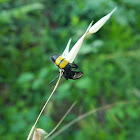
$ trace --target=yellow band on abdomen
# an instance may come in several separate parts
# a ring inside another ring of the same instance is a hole
[[[60,56],[55,60],[55,63],[58,67],[60,63],[64,58],[63,58]]]
[[[56,59],[55,64],[60,68],[65,68],[65,67],[68,63],[68,61],[61,56],[60,56]]]
[[[59,65],[60,68],[65,68],[68,63],[68,62],[65,58]]]

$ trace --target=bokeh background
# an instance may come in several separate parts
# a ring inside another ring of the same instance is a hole
[[[62,79],[60,84],[36,126],[50,132],[58,122],[73,102],[78,101],[78,103],[62,124],[60,128],[81,114],[87,112],[92,109],[109,104],[124,101],[140,100],[140,1],[138,0],[88,0],[31,0],[0,0],[0,140],[25,140],[33,124],[43,105],[49,96],[55,84],[56,83],[48,84],[52,79],[58,75],[58,69],[50,60],[50,56],[57,53],[61,55],[70,37],[72,37],[72,42],[71,47],[78,40],[85,31],[91,21],[95,22],[105,15],[109,13],[116,5],[118,8],[109,21],[97,33],[86,38],[78,55],[75,61],[78,65],[80,70],[84,72],[84,76],[80,79],[75,81]],[[116,139],[121,140],[140,140],[140,108],[138,103],[131,103],[126,105],[124,104],[114,107],[109,111],[101,111],[77,123],[57,137],[56,140],[86,140],[112,140]]]

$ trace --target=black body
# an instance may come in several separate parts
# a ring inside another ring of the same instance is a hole
[[[79,72],[75,71],[78,67],[77,65],[73,63],[69,63],[64,69],[64,71],[63,75],[67,80],[70,79],[76,80],[77,79],[81,78],[83,76],[83,72],[77,71]]]

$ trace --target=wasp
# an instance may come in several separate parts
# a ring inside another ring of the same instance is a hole
[[[63,70],[63,75],[67,80],[70,79],[76,80],[77,79],[81,78],[83,76],[83,72],[79,71],[76,71],[77,68],[78,70],[78,66],[74,63],[70,63],[64,58],[60,55],[56,54],[55,54],[51,56],[51,60],[57,65],[55,66],[59,66],[57,67]],[[49,83],[51,83],[55,80],[57,80],[55,79],[59,76],[57,76],[54,80]]]

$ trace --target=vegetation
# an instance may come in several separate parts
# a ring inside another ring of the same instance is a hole
[[[45,102],[49,96],[54,86],[53,82],[50,86],[48,83],[58,75],[58,69],[50,60],[50,55],[57,53],[61,55],[70,37],[72,37],[72,46],[81,36],[85,31],[91,21],[95,22],[108,13],[117,5],[118,8],[111,18],[99,32],[86,38],[78,55],[75,61],[78,65],[80,70],[84,72],[84,76],[80,79],[75,81],[62,79],[60,84],[36,126],[43,129],[47,132],[51,131],[65,113],[71,104],[76,101],[78,102],[74,109],[66,118],[60,127],[63,126],[80,115],[92,109],[100,107],[105,105],[122,101],[132,101],[140,99],[140,80],[139,76],[140,68],[140,31],[140,20],[139,16],[140,10],[140,0],[131,0],[100,0],[96,1],[92,0],[69,0],[71,1],[63,0],[59,1],[55,0],[21,0],[17,1],[9,0],[0,0],[0,76],[0,140],[25,140],[37,116]],[[55,139],[60,140],[66,139],[69,140],[112,140],[116,139],[123,140],[136,140],[140,139],[140,109],[139,104],[132,103],[130,104],[122,104],[113,107],[108,112],[104,111],[98,111],[95,115],[78,122],[60,135]]]

